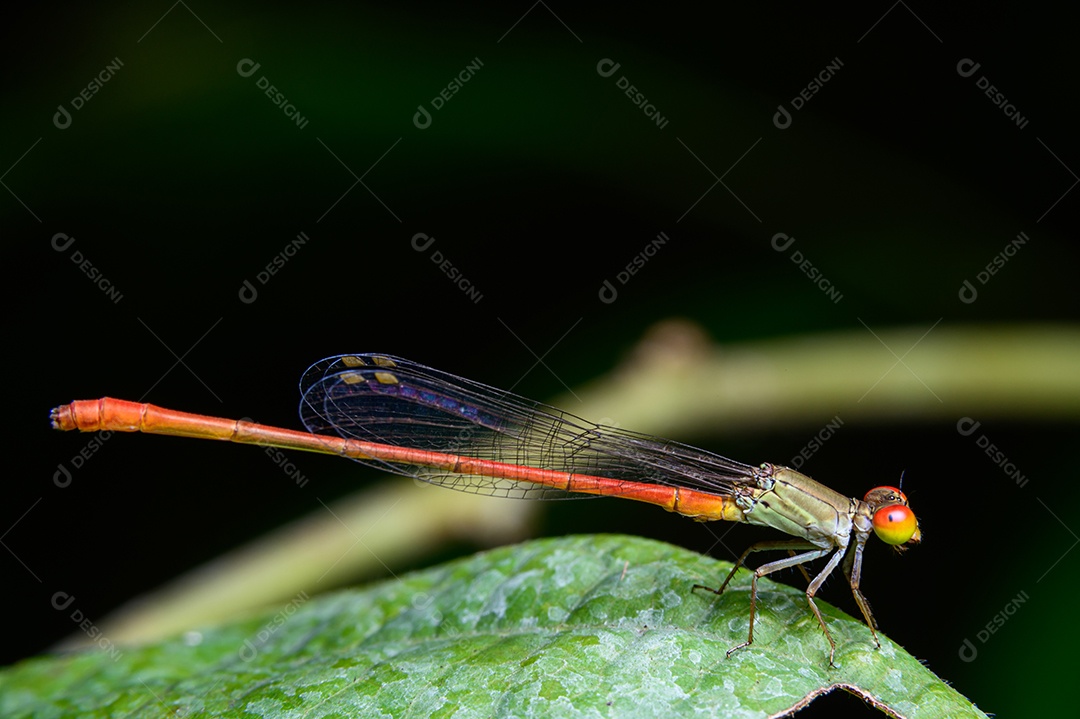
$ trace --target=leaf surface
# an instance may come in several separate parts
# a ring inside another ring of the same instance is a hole
[[[887,637],[876,650],[866,625],[817,599],[837,642],[836,669],[827,665],[827,645],[801,590],[762,579],[754,645],[725,658],[726,650],[746,639],[749,573],[741,573],[722,597],[691,588],[697,583],[716,586],[731,566],[666,544],[622,535],[589,535],[540,540],[490,551],[373,586],[309,599],[302,596],[275,612],[142,647],[113,647],[102,638],[102,650],[27,660],[0,673],[0,716],[160,717],[317,717],[664,716],[698,714],[725,717],[784,716],[834,688],[851,690],[894,717],[986,716]]]

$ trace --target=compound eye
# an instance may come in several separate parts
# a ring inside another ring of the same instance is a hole
[[[914,535],[918,528],[918,521],[910,508],[904,505],[897,504],[884,507],[877,510],[873,517],[873,526],[875,534],[885,543],[891,545],[902,545],[909,541]]]

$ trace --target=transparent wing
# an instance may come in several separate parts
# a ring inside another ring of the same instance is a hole
[[[755,468],[681,443],[591,423],[554,407],[403,359],[386,355],[359,354],[330,357],[311,366],[301,379],[300,417],[310,432],[488,460],[548,470],[688,488],[728,495],[736,485],[753,480]],[[459,474],[426,466],[366,459],[359,463],[459,490],[488,495],[550,498],[579,496],[524,481]]]

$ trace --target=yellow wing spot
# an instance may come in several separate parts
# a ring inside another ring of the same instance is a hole
[[[347,372],[340,375],[341,380],[348,384],[356,384],[360,383],[364,381],[362,376],[358,373],[352,372]]]
[[[385,372],[375,372],[374,376],[377,381],[383,384],[397,384],[399,381],[397,377],[393,373]]]
[[[388,357],[380,356],[374,356],[372,359],[375,365],[385,367],[396,367],[396,363]]]
[[[347,367],[354,367],[363,366],[366,364],[363,359],[355,356],[341,356],[341,362]]]

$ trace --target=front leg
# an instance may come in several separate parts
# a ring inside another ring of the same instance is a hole
[[[881,645],[876,631],[877,627],[867,599],[861,591],[860,586],[863,552],[867,537],[863,534],[857,537],[849,561],[845,561],[845,569],[853,595],[864,616],[866,622],[871,631],[876,646],[880,649]]]

